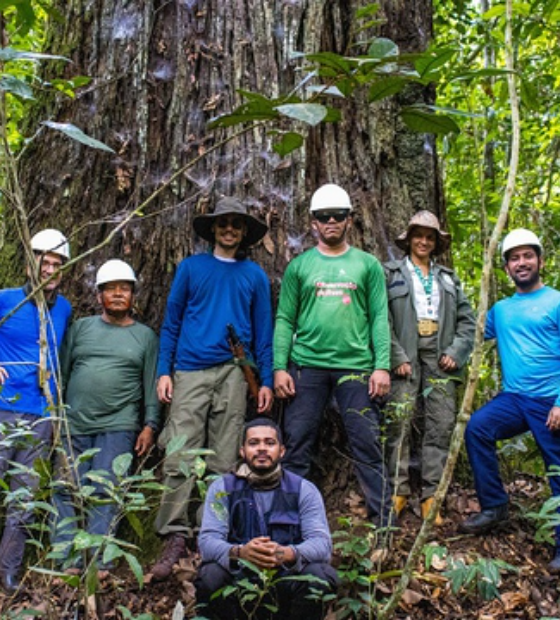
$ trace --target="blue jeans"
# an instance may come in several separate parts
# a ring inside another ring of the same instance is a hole
[[[286,452],[283,462],[285,468],[304,477],[308,476],[313,452],[315,447],[325,408],[331,395],[335,396],[346,431],[357,475],[365,500],[369,518],[378,526],[386,526],[391,508],[391,489],[380,444],[380,412],[378,406],[369,398],[368,387],[369,372],[320,369],[291,365],[290,374],[294,378],[296,394],[285,409],[283,427]]]
[[[51,445],[52,425],[51,420],[47,417],[42,417],[30,414],[23,414],[0,410],[0,421],[7,429],[0,437],[3,445],[0,445],[0,478],[4,478],[10,469],[10,461],[29,469],[29,473],[23,471],[15,475],[10,476],[10,493],[22,487],[32,493],[37,489],[39,482],[39,476],[31,473],[36,460],[48,458]],[[7,507],[5,523],[0,548],[0,572],[14,574],[18,572],[22,564],[28,532],[27,528],[34,520],[34,510],[20,507],[17,502],[10,502]],[[30,432],[28,438],[24,439],[21,433],[22,426]],[[13,431],[12,437],[19,436],[19,440],[9,439]],[[24,497],[22,504],[26,501]]]
[[[551,465],[560,466],[560,431],[550,431],[546,426],[546,421],[555,399],[534,398],[519,394],[502,392],[480,409],[473,414],[466,428],[465,441],[469,459],[473,471],[476,491],[482,510],[496,507],[508,503],[508,496],[505,490],[500,476],[496,445],[496,441],[510,438],[525,432],[531,431],[540,450],[547,470]],[[560,496],[560,476],[549,476],[549,483],[554,496]],[[560,525],[556,529],[557,544],[560,544]]]
[[[112,465],[115,458],[122,454],[132,453],[135,444],[137,433],[133,431],[113,431],[90,435],[71,435],[72,450],[69,449],[67,439],[63,438],[63,446],[68,457],[68,461],[72,471],[71,476],[77,476],[81,485],[93,485],[96,490],[94,497],[98,499],[107,499],[107,495],[104,485],[99,483],[90,481],[86,476],[89,472],[98,471],[105,472],[105,479],[116,484],[116,477],[113,471]],[[67,490],[59,490],[54,494],[53,501],[58,514],[55,525],[53,543],[62,543],[66,542],[71,543],[78,529],[83,528],[75,521],[76,514],[71,493]],[[110,502],[99,505],[90,506],[87,510],[87,521],[82,527],[89,533],[96,535],[108,535],[113,533],[116,528],[117,504]],[[100,449],[93,457],[80,463],[75,467],[75,463],[80,455],[87,451],[95,448]],[[62,458],[57,458],[57,469],[60,478],[62,463]],[[63,552],[67,557],[70,553],[71,545],[69,544]],[[57,525],[64,520],[62,526]]]

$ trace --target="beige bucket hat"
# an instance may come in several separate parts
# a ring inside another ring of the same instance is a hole
[[[429,228],[435,230],[437,234],[437,240],[436,247],[434,251],[434,255],[439,255],[446,251],[449,247],[451,240],[450,234],[441,230],[441,226],[439,220],[434,214],[427,210],[422,210],[413,215],[408,224],[407,229],[398,236],[395,240],[395,245],[407,253],[409,249],[409,236],[412,229],[416,227],[420,227]]]

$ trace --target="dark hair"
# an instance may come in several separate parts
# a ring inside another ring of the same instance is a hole
[[[244,444],[246,440],[248,430],[255,427],[261,427],[263,426],[273,428],[276,432],[279,443],[283,444],[282,432],[279,426],[271,418],[265,417],[258,417],[246,423],[243,428],[242,439],[242,444]]]

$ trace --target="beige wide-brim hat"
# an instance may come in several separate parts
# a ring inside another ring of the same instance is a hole
[[[225,197],[218,201],[215,210],[212,214],[207,214],[196,216],[193,222],[193,227],[196,233],[202,238],[212,243],[215,241],[213,226],[216,218],[223,215],[233,214],[242,215],[245,219],[247,230],[243,241],[249,246],[253,245],[263,238],[269,229],[265,224],[249,214],[247,208],[242,202],[235,198]]]
[[[409,252],[409,235],[413,228],[418,227],[430,228],[436,231],[437,235],[437,240],[436,247],[433,253],[435,255],[441,254],[448,249],[451,241],[451,235],[441,229],[440,223],[437,217],[432,213],[426,210],[423,210],[416,213],[410,220],[406,230],[395,239],[395,244],[405,252]]]

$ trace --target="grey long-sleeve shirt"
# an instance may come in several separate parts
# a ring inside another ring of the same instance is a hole
[[[299,499],[299,510],[303,543],[293,545],[298,559],[293,569],[298,571],[302,563],[319,562],[329,562],[331,557],[332,543],[323,500],[317,488],[310,482],[304,479],[302,482]],[[228,542],[229,522],[227,511],[227,500],[223,477],[213,482],[209,488],[205,502],[202,524],[198,542],[203,561],[216,561],[228,571],[230,567],[229,555],[232,543]],[[258,508],[262,515],[269,510],[273,500],[274,490],[260,491],[254,490],[254,496]]]

